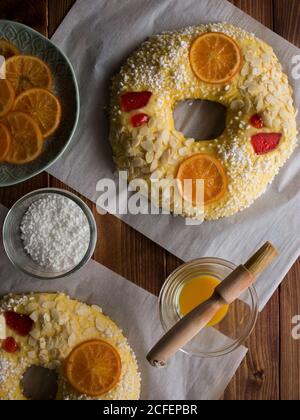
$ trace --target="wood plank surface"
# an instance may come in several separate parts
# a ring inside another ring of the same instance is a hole
[[[25,24],[42,33],[47,36],[48,20],[48,0],[0,0],[0,18],[10,20],[17,21],[21,23]]]
[[[293,339],[292,332],[292,321],[293,317],[300,314],[300,286],[299,282],[300,276],[300,259],[298,261],[288,275],[280,289],[280,331],[281,335],[280,360],[280,377],[281,399],[284,400],[300,400],[300,339],[297,340]]]
[[[291,42],[300,47],[300,0],[274,0],[274,30],[280,35]]]
[[[75,2],[75,0],[48,0],[49,4],[48,26],[49,36],[50,37],[51,37],[70,9]]]
[[[300,341],[294,341],[291,336],[291,320],[293,316],[300,313],[300,285],[297,280],[300,274],[300,263],[299,260],[279,290],[275,294],[259,318],[256,328],[246,344],[249,349],[249,353],[225,393],[223,399],[228,400],[257,400],[300,399]],[[153,293],[158,294],[165,277],[182,262],[161,248],[111,215],[102,216],[97,214],[95,206],[86,199],[97,220],[99,238],[94,258],[99,262]],[[74,0],[0,0],[0,18],[16,20],[24,23],[47,35],[51,36],[74,2]],[[299,22],[300,16],[300,0],[229,0],[235,5],[281,35],[298,45],[300,40]],[[44,173],[16,187],[0,188],[0,202],[8,207],[27,192],[40,188],[49,186],[70,189],[61,183]]]
[[[280,396],[280,384],[279,377],[280,373],[279,354],[280,345],[279,326],[279,292],[277,291],[272,298],[265,309],[260,315],[256,327],[251,336],[245,344],[249,351],[245,360],[240,367],[237,373],[224,394],[224,399],[229,400],[278,400]],[[238,7],[269,28],[273,30],[273,4],[272,0],[231,0],[231,3]]]
[[[300,258],[290,272],[280,288],[280,346],[280,388],[281,394],[280,396],[282,400],[300,400],[300,340],[294,340],[291,333],[292,327],[292,318],[296,315],[300,315]],[[300,0],[274,0],[274,29],[277,33],[296,45],[300,47]]]

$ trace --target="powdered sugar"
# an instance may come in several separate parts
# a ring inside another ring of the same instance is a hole
[[[24,216],[20,228],[24,247],[33,260],[37,262],[41,267],[57,272],[71,269],[77,265],[82,259],[87,251],[90,239],[90,232],[88,220],[84,213],[77,204],[68,198],[56,194],[52,194],[33,203]]]

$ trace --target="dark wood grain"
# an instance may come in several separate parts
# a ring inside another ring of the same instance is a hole
[[[277,292],[269,302],[267,308],[260,315],[254,331],[245,344],[249,350],[246,358],[238,370],[234,378],[225,392],[224,395],[224,400],[278,400],[280,395],[280,365],[279,314],[278,310],[279,304],[279,295]]]
[[[279,34],[291,42],[300,47],[300,0],[274,0],[274,30]]]
[[[47,35],[48,19],[48,0],[0,0],[0,19],[6,19],[16,21],[23,23],[29,26],[46,35]]]
[[[300,400],[300,340],[294,340],[291,333],[292,327],[292,318],[296,315],[300,315],[300,259],[290,272],[280,288],[280,333],[281,337],[280,362],[280,383],[281,399],[286,400]],[[274,28],[277,33],[296,45],[300,47],[300,0],[274,0]]]
[[[279,327],[279,292],[277,291],[265,309],[260,315],[255,329],[245,345],[250,349],[247,356],[224,394],[224,399],[231,400],[274,400],[279,399],[280,393],[279,368],[279,350],[280,346]],[[273,29],[273,4],[272,0],[231,0],[229,1],[271,29]]]
[[[266,26],[272,29],[273,23],[273,0],[229,0],[229,2],[233,4]]]
[[[300,314],[300,286],[299,282],[300,276],[300,259],[298,261],[288,275],[280,289],[280,321],[281,343],[280,353],[281,399],[284,400],[300,400],[300,339],[296,340],[292,338],[292,321],[293,317]]]
[[[300,399],[300,341],[294,341],[291,337],[291,320],[293,316],[300,313],[300,284],[298,280],[300,275],[300,262],[299,260],[281,287],[275,294],[259,318],[256,328],[246,344],[249,349],[249,353],[225,393],[223,399],[230,400],[253,400]],[[98,228],[98,243],[93,257],[99,262],[153,293],[157,294],[166,276],[182,263],[181,261],[166,252],[158,246],[111,215],[104,216],[97,214],[95,205],[85,199],[95,215]],[[0,0],[0,18],[20,21],[49,36],[52,35],[74,2],[74,0]],[[300,45],[299,21],[300,17],[300,0],[230,0],[233,4],[295,44]],[[70,189],[63,184],[44,173],[18,186],[0,189],[0,202],[9,207],[19,198],[29,191],[48,186]]]
[[[59,25],[70,9],[75,2],[75,0],[48,0],[49,4],[48,26],[49,36],[50,37],[51,37]]]

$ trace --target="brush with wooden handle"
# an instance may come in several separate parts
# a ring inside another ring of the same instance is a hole
[[[196,336],[212,319],[221,307],[231,304],[240,297],[243,292],[252,285],[265,269],[267,269],[274,259],[278,256],[278,252],[272,244],[268,242],[253,255],[245,264],[238,267],[216,288],[212,297],[208,300],[197,307],[191,312],[177,323],[154,347],[146,357],[152,366],[161,368],[165,366],[169,358],[182,348]]]

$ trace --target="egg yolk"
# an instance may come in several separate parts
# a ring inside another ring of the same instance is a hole
[[[182,289],[179,298],[179,305],[180,313],[183,317],[189,313],[199,305],[209,299],[213,294],[215,289],[221,282],[217,279],[211,276],[201,276],[191,280],[185,284]],[[214,326],[218,324],[224,319],[227,314],[229,309],[229,305],[224,305],[216,314],[207,326],[210,327]]]

